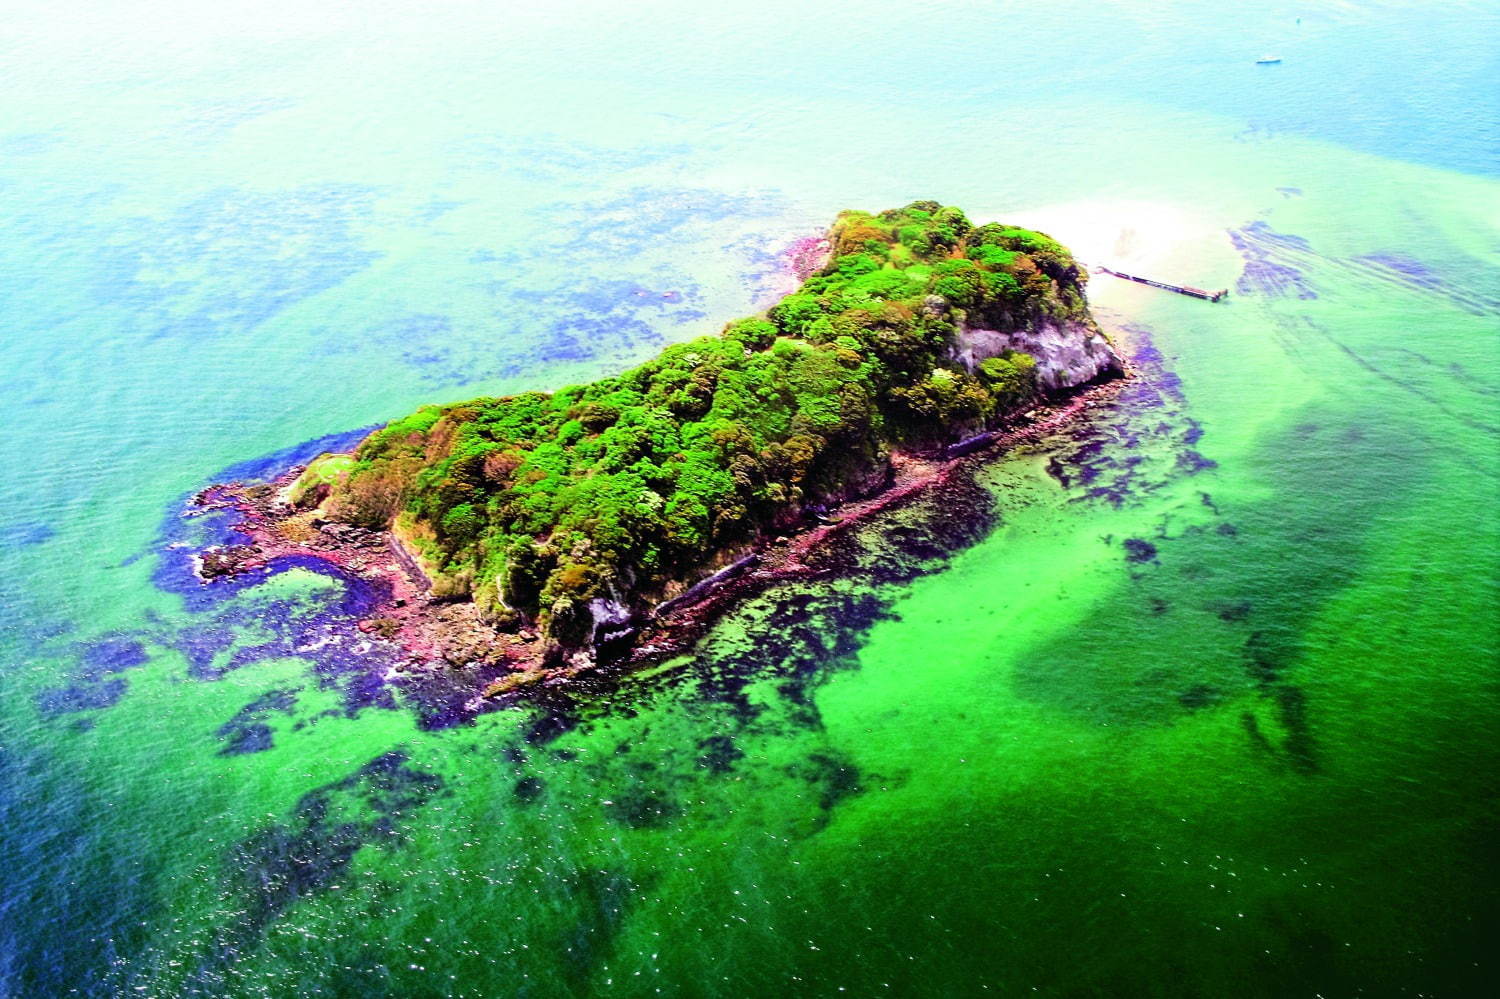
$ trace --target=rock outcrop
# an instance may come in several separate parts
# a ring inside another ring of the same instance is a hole
[[[952,358],[972,373],[984,359],[1001,356],[1008,352],[1025,353],[1036,360],[1037,388],[1046,393],[1057,393],[1123,374],[1122,362],[1110,342],[1092,324],[1074,320],[1050,320],[1005,331],[966,326],[958,330],[953,341]]]

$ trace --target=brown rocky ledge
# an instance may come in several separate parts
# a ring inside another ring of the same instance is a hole
[[[498,697],[535,684],[563,684],[586,672],[593,674],[655,664],[689,650],[716,620],[742,599],[777,583],[822,578],[837,570],[814,566],[814,555],[832,538],[901,505],[969,463],[987,460],[987,452],[1033,441],[1054,432],[1098,402],[1114,395],[1125,382],[1116,380],[1084,388],[1068,398],[1026,412],[1023,421],[950,446],[938,453],[894,455],[892,483],[875,495],[808,518],[807,528],[790,536],[770,539],[653,610],[644,623],[607,638],[594,657],[566,656],[528,629],[500,630],[481,620],[474,603],[434,598],[419,566],[391,534],[320,519],[287,503],[286,494],[303,469],[292,467],[271,483],[232,483],[206,488],[192,499],[194,507],[232,511],[241,517],[233,529],[246,537],[245,543],[208,549],[198,555],[198,575],[206,583],[266,567],[274,559],[289,557],[315,558],[379,585],[389,594],[357,627],[372,637],[393,643],[405,651],[404,670],[484,666],[483,675],[501,674],[484,689],[484,696]]]

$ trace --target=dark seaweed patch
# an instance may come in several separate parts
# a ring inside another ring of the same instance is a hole
[[[1307,421],[1269,445],[1287,492],[1266,503],[1229,508],[1204,489],[1196,513],[1180,509],[1173,517],[1212,517],[1207,523],[1189,523],[1173,531],[1166,517],[1155,536],[1123,541],[1126,564],[1161,561],[1151,572],[1131,571],[1129,584],[1139,599],[1115,602],[1071,632],[1067,640],[1037,651],[1017,670],[1016,683],[1022,694],[1098,716],[1102,710],[1122,722],[1170,723],[1176,710],[1198,711],[1255,697],[1261,702],[1244,716],[1247,738],[1293,772],[1310,776],[1319,772],[1316,715],[1306,690],[1294,680],[1302,656],[1301,629],[1325,599],[1353,576],[1359,555],[1358,536],[1348,525],[1369,522],[1370,509],[1331,508],[1318,500],[1334,492],[1333,483],[1380,468],[1401,467],[1402,478],[1364,495],[1366,508],[1393,500],[1423,458],[1416,440],[1390,430],[1387,423],[1357,416],[1337,425]],[[1153,376],[1160,354],[1143,349],[1145,380],[1163,387],[1151,401],[1142,390],[1112,413],[1107,410],[1075,434],[1091,445],[1107,433],[1103,447],[1062,449],[1052,457],[1068,488],[1093,496],[1122,477],[1134,488],[1116,489],[1110,497],[1153,492],[1152,487],[1197,466],[1183,431],[1180,388]],[[1124,633],[1139,643],[1141,627],[1160,628],[1164,638],[1176,633],[1192,617],[1206,630],[1246,629],[1221,638],[1242,644],[1239,659],[1213,654],[1147,668],[1122,682],[1115,644]],[[1134,465],[1119,459],[1152,436],[1169,444],[1170,472],[1163,476],[1160,455]],[[1225,563],[1278,566],[1281,571],[1251,578],[1215,570]],[[1192,605],[1171,606],[1164,598],[1178,591],[1190,579],[1203,595]],[[1306,248],[1290,236],[1277,242],[1289,252]],[[1053,681],[1065,672],[1074,681],[1070,689]],[[1097,473],[1085,483],[1077,462]],[[1133,420],[1136,426],[1116,429],[1115,420]],[[1295,544],[1294,558],[1281,546]],[[1393,454],[1408,463],[1393,466]]]
[[[799,776],[820,789],[819,807],[825,811],[831,810],[842,801],[865,791],[859,770],[850,762],[829,754],[815,753],[810,755],[800,769]]]
[[[45,690],[38,694],[35,702],[39,712],[45,716],[51,717],[114,706],[123,697],[128,687],[124,679],[114,678],[100,682],[73,685]]]
[[[1178,701],[1185,709],[1196,710],[1216,705],[1223,700],[1223,692],[1216,687],[1206,684],[1197,684],[1178,695]]]
[[[1310,729],[1308,716],[1307,695],[1301,687],[1283,683],[1275,688],[1272,695],[1278,708],[1281,721],[1287,733],[1281,750],[1297,772],[1308,774],[1317,773],[1319,768],[1315,753],[1315,745]]]
[[[1415,282],[1432,286],[1441,286],[1443,282],[1431,268],[1422,262],[1403,254],[1391,253],[1379,253],[1353,257],[1353,260],[1382,268],[1400,275]]]
[[[82,651],[82,663],[79,675],[84,678],[95,679],[144,665],[150,660],[143,644],[133,639],[121,637],[112,637],[87,644]]]
[[[35,702],[40,714],[51,717],[114,706],[128,690],[127,682],[116,674],[145,665],[150,660],[144,646],[134,638],[116,635],[74,646],[73,653],[78,665],[70,674],[66,685],[44,690],[37,695]]]
[[[294,711],[296,704],[296,691],[291,689],[273,689],[242,707],[231,720],[223,725],[216,733],[225,743],[218,755],[238,755],[263,751],[271,748],[273,737],[272,730],[265,720],[273,713],[289,715]]]
[[[6,525],[0,528],[0,547],[25,547],[39,545],[53,538],[56,532],[50,525],[39,521],[26,521]]]
[[[223,982],[222,970],[246,953],[279,915],[301,899],[326,891],[346,875],[355,853],[368,845],[392,850],[403,845],[402,821],[444,789],[440,776],[413,768],[404,753],[393,752],[377,757],[347,777],[304,794],[285,821],[268,826],[235,846],[229,853],[223,881],[226,893],[237,900],[238,918],[223,927],[215,949],[194,976],[193,986],[211,992]]]
[[[166,643],[185,657],[188,662],[188,675],[196,679],[209,680],[221,678],[224,671],[214,668],[214,661],[218,655],[232,645],[235,637],[233,629],[226,622],[215,621],[204,624],[187,626],[167,637]]]
[[[1220,601],[1215,604],[1216,612],[1220,620],[1233,623],[1245,622],[1250,616],[1253,605],[1247,600],[1235,600],[1231,601]]]
[[[1301,649],[1294,640],[1282,634],[1266,630],[1252,632],[1245,642],[1245,655],[1248,668],[1261,690],[1261,694],[1274,704],[1278,719],[1285,734],[1278,749],[1257,725],[1251,734],[1260,736],[1257,742],[1287,761],[1298,773],[1311,774],[1319,771],[1315,742],[1310,730],[1306,694],[1301,688],[1284,680],[1283,675],[1300,657]]]
[[[665,827],[682,814],[681,806],[663,789],[637,786],[616,793],[611,803],[604,806],[605,814],[613,821],[637,829]]]
[[[1304,279],[1301,271],[1286,261],[1285,257],[1310,253],[1310,245],[1301,237],[1277,232],[1263,221],[1255,221],[1242,228],[1229,231],[1231,242],[1244,258],[1243,271],[1236,284],[1236,292],[1242,295],[1257,294],[1272,297],[1294,296],[1300,299],[1316,299],[1317,294]]]
[[[1471,280],[1449,280],[1430,265],[1401,253],[1388,252],[1356,256],[1340,262],[1348,269],[1388,284],[1396,285],[1406,289],[1440,297],[1472,314],[1480,315],[1493,314],[1500,310],[1500,299],[1486,291],[1481,283]]]
[[[1283,638],[1268,630],[1258,630],[1251,633],[1246,640],[1244,647],[1245,658],[1251,674],[1261,685],[1270,685],[1277,681],[1286,664],[1295,658],[1296,653]]]
[[[1195,450],[1188,449],[1179,453],[1177,457],[1177,467],[1185,475],[1197,474],[1217,467],[1217,462],[1210,459]]]
[[[568,709],[569,705],[560,710],[544,710],[534,717],[524,732],[525,741],[534,745],[544,745],[555,740],[578,725],[579,719]],[[557,702],[548,702],[547,708],[557,707]]]
[[[1253,712],[1242,712],[1241,721],[1252,746],[1270,755],[1274,755],[1274,748],[1261,729],[1257,718]]]
[[[700,753],[698,760],[699,766],[717,774],[726,773],[733,769],[734,764],[745,756],[729,735],[718,734],[706,738],[700,741],[698,746]]]
[[[1306,239],[1277,231],[1261,219],[1229,232],[1231,241],[1244,259],[1243,272],[1236,285],[1239,294],[1310,299],[1318,297],[1305,275],[1313,267],[1330,268],[1352,277],[1438,298],[1473,315],[1491,315],[1500,310],[1500,298],[1469,281],[1446,279],[1435,267],[1402,253],[1388,252],[1347,257],[1326,257],[1316,254]]]
[[[573,876],[573,896],[582,902],[582,910],[578,922],[561,943],[561,949],[571,958],[565,966],[571,980],[580,986],[586,982],[600,960],[607,955],[641,888],[637,882],[622,874],[606,870],[583,869]]]
[[[1316,299],[1318,295],[1304,281],[1300,272],[1294,268],[1267,260],[1251,258],[1245,261],[1242,272],[1236,283],[1236,292],[1241,295],[1259,294],[1275,297],[1293,294],[1300,299]]]
[[[1189,415],[1180,380],[1166,365],[1166,359],[1145,329],[1129,326],[1125,331],[1132,346],[1131,365],[1133,377],[1111,400],[1097,408],[1088,419],[1069,426],[1066,443],[1053,449],[1046,466],[1049,474],[1071,493],[1072,502],[1102,501],[1118,508],[1156,492],[1173,479],[1210,470],[1217,465],[1195,448],[1204,437],[1203,427]]]
[[[99,295],[131,308],[158,338],[178,338],[186,347],[199,337],[250,336],[254,328],[299,302],[338,285],[382,256],[368,248],[356,227],[369,215],[377,193],[371,188],[331,185],[311,185],[285,192],[258,192],[247,189],[221,189],[205,194],[165,218],[146,216],[116,224],[124,238],[98,244],[94,250]],[[212,244],[213,281],[188,283],[169,276],[204,263],[203,246]]]

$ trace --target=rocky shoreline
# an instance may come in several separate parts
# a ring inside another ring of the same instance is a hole
[[[535,686],[564,685],[584,675],[596,676],[653,665],[689,651],[718,618],[744,599],[775,584],[824,578],[839,571],[819,557],[831,540],[913,499],[970,463],[987,460],[989,452],[1031,442],[1056,431],[1120,389],[1123,378],[1084,387],[1068,397],[1031,409],[1018,421],[927,455],[900,453],[893,456],[889,485],[874,495],[807,516],[805,529],[764,541],[743,552],[733,562],[658,605],[640,621],[624,624],[600,643],[595,655],[566,654],[526,627],[503,631],[482,620],[474,603],[435,597],[418,563],[392,534],[325,520],[290,503],[288,494],[306,466],[291,467],[270,483],[233,483],[211,486],[192,497],[193,512],[220,510],[240,518],[231,526],[245,541],[206,549],[194,556],[196,573],[204,583],[268,569],[275,561],[292,557],[319,560],[369,582],[383,595],[356,627],[372,639],[387,642],[405,652],[397,668],[409,672],[467,668],[483,678],[483,696],[496,699]]]

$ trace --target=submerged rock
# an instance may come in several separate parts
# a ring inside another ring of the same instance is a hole
[[[206,581],[223,576],[233,576],[244,572],[259,565],[263,559],[263,552],[259,547],[252,545],[231,545],[206,549],[197,558],[197,572],[200,578]]]

